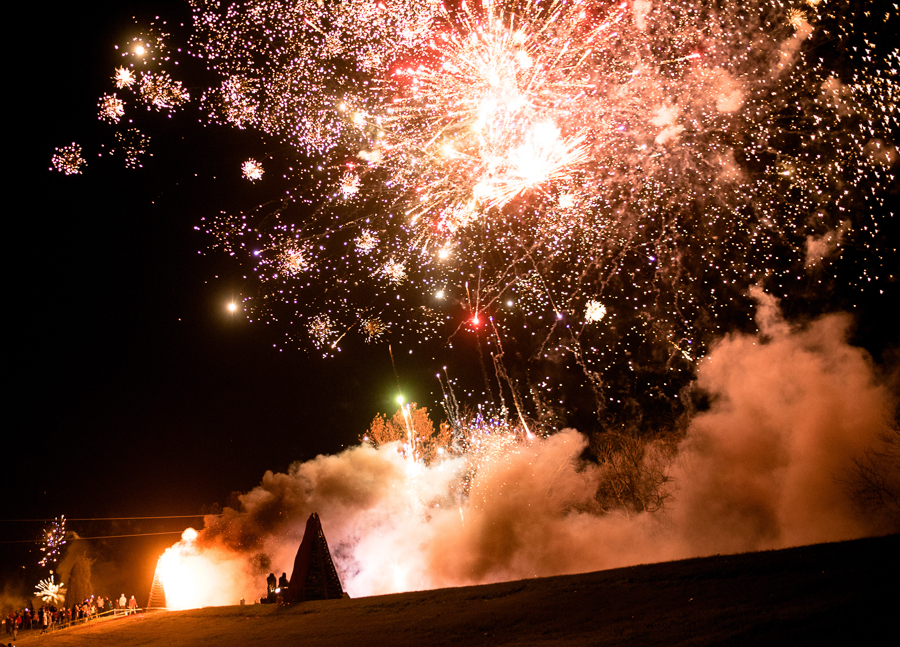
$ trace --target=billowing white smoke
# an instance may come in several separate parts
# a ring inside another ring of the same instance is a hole
[[[873,364],[865,351],[846,344],[846,334],[852,318],[845,314],[827,315],[801,330],[792,330],[781,318],[773,299],[758,292],[760,336],[732,335],[721,341],[704,361],[698,376],[699,386],[716,396],[711,410],[694,418],[674,473],[682,485],[672,516],[673,525],[693,554],[774,548],[862,536],[870,530],[869,522],[854,514],[841,480],[846,478],[853,459],[874,443],[891,410],[889,393],[879,382]]]
[[[717,344],[699,368],[698,383],[711,397],[711,409],[696,416],[670,470],[675,486],[673,501],[663,512],[632,515],[602,512],[595,499],[603,468],[579,460],[587,440],[575,430],[497,451],[481,463],[465,497],[459,480],[466,467],[465,456],[428,468],[407,463],[391,444],[377,450],[364,445],[295,465],[285,474],[266,473],[260,485],[241,497],[241,509],[205,519],[207,526],[194,541],[183,541],[169,550],[179,568],[203,574],[183,579],[175,606],[229,604],[261,597],[267,572],[289,572],[309,513],[318,512],[346,591],[355,596],[579,572],[705,554],[765,549],[863,536],[874,526],[856,514],[840,482],[856,456],[871,444],[884,425],[890,399],[866,353],[845,343],[850,317],[840,314],[825,316],[798,330],[784,323],[773,300],[758,294],[760,335],[730,335]]]

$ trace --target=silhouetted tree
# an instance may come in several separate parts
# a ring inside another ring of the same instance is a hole
[[[853,466],[845,483],[848,487],[852,499],[859,509],[868,514],[880,517],[890,531],[900,531],[900,406],[898,406],[880,434],[875,445],[853,460]]]
[[[376,415],[367,433],[360,438],[361,441],[376,447],[395,441],[401,441],[401,452],[408,456],[410,451],[416,460],[429,465],[439,456],[439,449],[448,449],[451,441],[450,427],[444,422],[436,429],[428,414],[426,407],[418,408],[414,402],[405,407],[401,407],[391,418],[381,414]]]
[[[84,555],[79,555],[75,559],[70,572],[66,596],[67,604],[79,603],[92,595],[91,570],[94,560],[89,558]]]
[[[648,438],[633,434],[608,432],[595,436],[594,450],[597,462],[602,467],[602,475],[595,498],[604,511],[618,510],[628,513],[652,512],[662,508],[670,497],[668,470],[676,451],[676,444],[671,437]]]

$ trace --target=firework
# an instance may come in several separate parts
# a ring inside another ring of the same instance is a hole
[[[344,199],[348,199],[355,195],[358,192],[360,184],[360,179],[358,175],[351,171],[347,171],[343,176],[341,180],[340,192]]]
[[[310,254],[308,250],[288,245],[283,248],[279,253],[279,261],[282,272],[290,276],[294,276],[307,271],[311,268]]]
[[[585,321],[592,323],[602,320],[606,314],[606,308],[602,303],[592,300],[587,303],[585,310]]]
[[[150,141],[150,137],[136,128],[128,128],[124,130],[118,131],[113,135],[118,145],[112,152],[114,153],[119,152],[124,158],[126,168],[139,168],[142,166],[141,161],[144,155],[148,154],[148,148]]]
[[[401,284],[407,277],[405,267],[403,263],[394,259],[391,259],[380,268],[380,274],[392,284]]]
[[[48,566],[55,563],[59,560],[62,548],[66,543],[66,520],[63,515],[51,522],[49,526],[44,529],[41,547],[42,557],[39,563],[42,566]]]
[[[65,600],[65,590],[63,581],[56,585],[53,574],[49,578],[40,581],[36,587],[35,591],[35,595],[40,598],[46,604],[57,606],[61,606]]]
[[[98,116],[100,120],[106,121],[114,124],[119,122],[124,113],[124,102],[117,98],[115,94],[110,95],[103,95],[98,103],[99,112]]]
[[[158,111],[176,108],[184,104],[190,100],[190,94],[183,87],[181,82],[173,80],[165,71],[160,72],[145,72],[141,74],[138,83],[138,95],[141,100]]]
[[[796,254],[792,226],[814,205],[805,198],[793,206],[775,195],[776,184],[796,197],[829,194],[839,203],[844,197],[831,190],[827,174],[809,164],[811,151],[783,148],[775,154],[747,143],[782,136],[773,117],[786,114],[781,102],[807,103],[829,86],[832,73],[803,58],[801,48],[812,32],[806,14],[786,14],[793,32],[775,31],[770,39],[759,38],[726,9],[697,23],[689,4],[638,15],[620,7],[609,10],[577,3],[545,5],[489,3],[446,19],[444,32],[435,33],[415,67],[398,68],[388,86],[395,94],[367,151],[392,183],[415,188],[404,228],[384,227],[394,235],[385,252],[405,245],[403,281],[441,287],[466,303],[475,323],[491,315],[497,340],[510,336],[512,323],[496,305],[512,297],[524,307],[529,328],[536,329],[550,352],[572,355],[595,387],[602,381],[594,378],[654,339],[670,344],[687,372],[711,331],[695,327],[702,310],[724,316],[750,283],[763,275],[772,256]],[[612,310],[625,335],[563,327],[567,312],[584,311],[586,323],[596,323]],[[820,155],[825,139],[837,143],[818,122],[834,122],[838,114],[819,111],[805,123]],[[860,120],[858,136],[839,127],[848,144],[840,154],[844,165],[870,127]],[[864,111],[845,89],[839,111],[852,120]],[[395,255],[383,267],[380,274],[401,286]],[[655,54],[653,32],[671,33],[673,42]],[[879,175],[856,156],[860,175],[879,185]],[[724,259],[742,257],[749,274],[739,277]],[[705,295],[679,277],[702,276],[709,289]],[[685,263],[684,250],[694,248],[699,263]],[[772,53],[761,61],[747,55],[755,50]],[[759,100],[775,86],[778,101]],[[822,233],[844,226],[834,217]],[[752,202],[762,217],[740,206]],[[477,285],[460,279],[477,275]],[[609,401],[596,388],[597,401]]]
[[[355,242],[356,249],[359,254],[366,255],[375,250],[378,244],[378,237],[371,231],[364,229],[356,239]]]
[[[261,164],[255,160],[251,158],[242,163],[242,173],[244,177],[252,182],[259,180],[262,178],[264,171]]]
[[[861,294],[890,278],[884,237],[885,189],[894,180],[898,52],[873,36],[896,11],[875,18],[847,3],[806,0],[802,9],[780,0],[712,4],[694,0],[610,4],[593,0],[486,0],[476,3],[399,0],[339,2],[249,0],[239,6],[193,0],[194,26],[189,47],[218,78],[199,96],[208,121],[262,131],[311,161],[285,177],[294,183],[277,208],[211,218],[204,224],[217,246],[251,268],[259,287],[244,302],[252,320],[306,321],[312,347],[334,349],[346,330],[373,337],[360,312],[378,312],[382,336],[445,340],[479,331],[495,360],[494,389],[510,398],[514,383],[529,385],[529,414],[540,418],[553,409],[551,366],[566,365],[590,392],[599,413],[638,392],[655,392],[671,404],[711,340],[732,325],[750,325],[749,286],[760,284],[781,295],[797,280],[847,284],[845,292]],[[116,69],[115,82],[155,110],[174,110],[190,101],[186,89],[169,75],[168,35],[151,28],[122,50],[131,65]],[[864,249],[873,262],[862,274],[834,269],[845,249]],[[638,356],[659,367],[638,379],[633,367]],[[262,167],[249,159],[241,169],[250,181],[261,179]],[[632,375],[613,387],[606,374]]]
[[[240,129],[256,125],[259,104],[255,97],[257,89],[252,80],[240,75],[234,75],[225,79],[218,90],[206,92],[200,101],[209,108],[213,119],[221,112],[223,122],[229,123]]]
[[[802,9],[792,8],[786,12],[786,18],[789,24],[796,29],[800,29],[807,20],[807,15]]]
[[[135,83],[136,79],[133,72],[129,69],[124,67],[120,67],[116,69],[113,79],[117,88],[121,89],[124,88],[130,88]]]
[[[67,175],[80,174],[82,166],[86,166],[86,161],[81,157],[82,147],[74,142],[70,145],[56,148],[56,151],[51,159],[52,164],[54,169]]]
[[[377,317],[368,317],[361,320],[360,325],[363,332],[366,343],[371,343],[378,340],[387,331],[388,326]]]
[[[308,325],[308,329],[310,337],[313,343],[317,348],[321,349],[333,344],[333,341],[336,336],[336,331],[330,317],[325,314],[319,314],[312,318]]]

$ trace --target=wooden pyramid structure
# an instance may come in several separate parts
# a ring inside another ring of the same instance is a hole
[[[284,599],[287,604],[310,600],[338,599],[343,597],[343,590],[326,541],[319,517],[316,513],[312,513],[307,522],[303,538],[296,556],[293,570]]]
[[[149,608],[166,608],[166,600],[164,587],[158,571],[154,575],[147,606]]]

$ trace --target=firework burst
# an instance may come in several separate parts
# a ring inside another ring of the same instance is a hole
[[[190,94],[185,90],[180,81],[173,80],[167,72],[145,72],[141,74],[137,85],[139,98],[157,111],[174,109],[190,101]]]
[[[48,566],[57,563],[61,555],[61,550],[66,544],[66,520],[63,515],[50,523],[48,527],[44,529],[41,545],[42,559],[38,562],[42,566]]]
[[[136,128],[126,128],[126,129],[115,132],[114,137],[117,143],[117,147],[111,152],[122,154],[126,168],[140,168],[142,165],[141,161],[144,156],[148,154],[148,149],[150,141],[150,137]]]
[[[360,24],[363,8],[352,3],[336,8],[304,6],[304,34],[321,46],[307,52],[312,70],[345,66],[317,96],[292,95],[305,126],[292,117],[268,122],[262,128],[304,149],[355,154],[361,163],[308,176],[303,185],[321,187],[315,214],[301,225],[340,285],[350,274],[368,306],[429,336],[451,321],[448,333],[486,324],[498,355],[504,342],[537,359],[565,356],[593,392],[596,411],[615,404],[601,375],[622,368],[630,372],[635,353],[662,353],[671,370],[631,389],[652,389],[676,403],[674,366],[688,376],[707,342],[735,317],[749,319],[748,286],[771,279],[774,258],[788,259],[777,272],[795,272],[808,236],[847,230],[845,213],[862,198],[869,203],[854,216],[859,245],[868,245],[881,224],[873,217],[882,198],[837,188],[835,177],[849,174],[857,185],[886,186],[891,166],[873,164],[859,153],[889,139],[891,109],[870,120],[895,82],[875,86],[870,72],[860,73],[855,85],[840,79],[828,62],[805,54],[818,39],[854,37],[838,20],[838,7],[809,13],[762,1],[754,12],[726,4],[714,8],[688,1],[674,3],[506,2],[418,7],[405,30],[376,12],[379,28],[405,34],[395,40],[356,33],[333,43],[311,27],[331,22],[345,27]],[[306,284],[278,287],[294,301],[321,305],[352,302],[354,296]],[[220,29],[209,42],[225,75],[233,72],[221,50],[248,25],[231,15],[227,37]],[[277,55],[256,69],[260,88],[299,72],[281,66]],[[520,377],[549,391],[556,387],[539,378],[544,361],[535,361]],[[351,329],[351,307],[328,308],[335,326]],[[449,307],[413,298],[412,294],[438,296]],[[498,368],[500,391],[513,388]],[[264,21],[265,28],[285,36],[280,26]],[[341,74],[353,76],[352,93]],[[532,413],[546,409],[534,398]],[[275,114],[263,101],[261,113]]]
[[[378,237],[371,231],[364,229],[356,239],[355,242],[356,249],[359,254],[367,255],[378,247]]]
[[[728,4],[686,0],[613,4],[591,0],[486,0],[476,3],[399,0],[339,2],[250,0],[238,6],[193,0],[194,30],[189,46],[219,79],[201,94],[200,104],[210,121],[262,131],[312,159],[289,176],[294,183],[279,208],[209,219],[205,227],[220,248],[252,268],[260,286],[244,303],[254,320],[295,321],[300,307],[314,348],[334,347],[350,329],[372,338],[358,312],[378,312],[385,337],[415,332],[421,340],[479,332],[494,358],[496,398],[529,383],[529,412],[540,419],[552,408],[555,366],[564,366],[590,393],[597,416],[642,391],[677,407],[677,393],[712,338],[733,326],[751,325],[748,287],[759,284],[784,297],[798,280],[836,285],[840,254],[854,247],[872,259],[863,273],[840,273],[849,301],[891,278],[884,241],[885,189],[894,181],[898,52],[874,35],[896,17],[896,9],[878,18],[847,2],[806,2],[802,9],[780,0]],[[151,30],[124,50],[133,64],[116,70],[115,83],[155,110],[176,110],[191,97],[163,68],[170,62],[164,34]],[[637,356],[665,369],[634,371]],[[243,176],[256,181],[263,170],[247,161]],[[604,375],[630,375],[614,387]],[[511,357],[531,358],[504,369]],[[137,61],[155,68],[133,73]]]
[[[40,598],[46,604],[57,606],[61,606],[65,600],[65,594],[66,592],[63,581],[56,585],[53,574],[49,578],[40,581],[36,587],[35,591],[35,595]]]
[[[119,122],[124,113],[124,102],[117,98],[115,94],[110,95],[103,95],[100,100],[98,105],[99,111],[98,115],[101,120],[114,124]]]
[[[121,89],[124,88],[129,88],[135,83],[136,79],[133,71],[125,67],[120,67],[116,69],[113,79],[117,88]]]
[[[73,142],[71,145],[56,148],[56,151],[52,157],[51,162],[54,169],[67,175],[81,174],[81,167],[86,165],[86,160],[81,156],[82,150],[81,146]]]
[[[316,348],[321,349],[334,345],[334,341],[337,335],[334,325],[330,317],[325,314],[320,314],[315,316],[309,321],[308,328],[309,334],[312,341]]]
[[[389,327],[377,317],[366,317],[361,320],[360,325],[363,332],[366,343],[371,343],[381,338]]]
[[[243,177],[253,182],[261,179],[264,172],[262,165],[254,159],[249,159],[242,163],[242,171]]]

